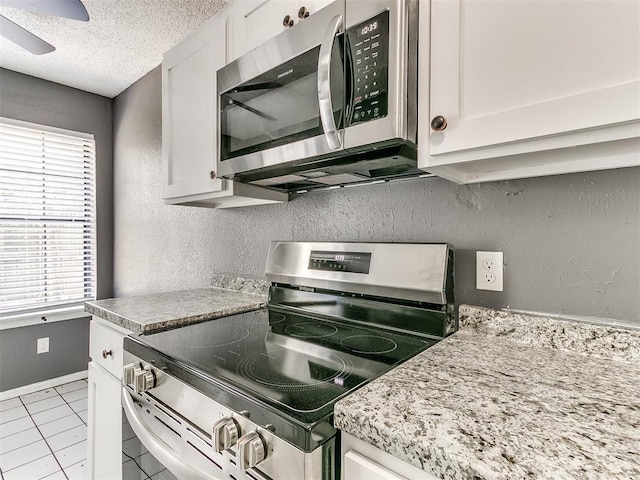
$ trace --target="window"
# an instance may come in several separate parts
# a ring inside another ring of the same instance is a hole
[[[0,117],[0,317],[77,305],[95,297],[96,279],[95,165],[95,143],[92,135],[74,132],[12,120]]]

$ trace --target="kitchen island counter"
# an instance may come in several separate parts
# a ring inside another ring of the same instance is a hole
[[[576,479],[629,480],[640,475],[640,332],[613,326],[594,325],[524,314],[460,306],[460,331],[337,403],[335,410],[335,424],[339,429],[429,473],[443,479]]]
[[[267,282],[258,280],[216,275],[210,288],[195,289],[92,301],[85,303],[85,311],[135,333],[145,333],[151,331],[172,328],[263,308],[267,303]]]

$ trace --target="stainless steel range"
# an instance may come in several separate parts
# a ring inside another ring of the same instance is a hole
[[[179,479],[297,479],[331,480],[339,478],[339,435],[332,423],[334,402],[456,331],[457,319],[453,304],[453,250],[448,244],[408,244],[272,242],[265,272],[271,283],[267,309],[217,319],[172,330],[126,337],[124,344],[123,407],[134,432],[149,451]]]

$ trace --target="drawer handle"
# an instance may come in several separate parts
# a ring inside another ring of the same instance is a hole
[[[102,352],[102,355],[104,359],[107,359],[108,356],[113,356],[113,352],[112,350],[108,350],[104,349]]]

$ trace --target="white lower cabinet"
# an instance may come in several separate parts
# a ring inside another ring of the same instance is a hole
[[[121,380],[123,340],[126,333],[125,329],[117,330],[108,326],[105,322],[95,318],[91,321],[90,334],[90,355],[92,360],[88,367],[88,431],[87,452],[88,474],[90,479],[118,480],[122,479],[122,431]]]
[[[342,480],[438,480],[436,477],[401,460],[351,435],[341,432]]]
[[[92,361],[89,365],[89,389],[88,400],[89,404],[88,425],[88,460],[89,478],[111,480],[120,479],[122,475],[122,412],[120,400],[120,381]]]

